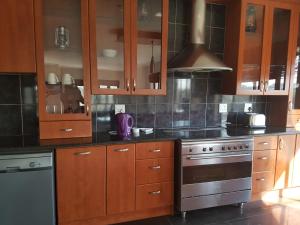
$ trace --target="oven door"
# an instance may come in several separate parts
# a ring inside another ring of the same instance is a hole
[[[181,197],[187,197],[203,195],[207,195],[244,190],[251,190],[251,182],[252,160],[252,152],[235,152],[234,153],[201,155],[186,155],[182,156],[182,178]]]

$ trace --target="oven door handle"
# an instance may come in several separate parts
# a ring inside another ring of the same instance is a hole
[[[240,154],[236,155],[228,155],[222,156],[206,157],[194,157],[192,156],[186,158],[189,160],[197,160],[210,159],[223,158],[238,157],[251,156],[251,154]]]

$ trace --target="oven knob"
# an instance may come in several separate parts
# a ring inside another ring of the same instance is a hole
[[[207,148],[203,148],[203,152],[206,152]]]
[[[239,146],[240,149],[243,149],[243,146]]]
[[[231,147],[229,145],[228,150],[231,150]]]
[[[210,146],[209,151],[213,151],[213,148],[211,147]]]
[[[245,145],[245,148],[248,149],[249,147],[249,145]]]
[[[190,149],[189,148],[189,152],[192,152],[194,150]]]
[[[223,145],[222,148],[223,152],[225,149],[225,147]]]
[[[234,150],[237,150],[237,148],[238,147],[234,146]]]

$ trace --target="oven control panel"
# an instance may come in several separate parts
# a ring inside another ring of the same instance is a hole
[[[253,151],[253,139],[235,139],[233,140],[229,140],[207,141],[202,141],[198,142],[196,141],[182,142],[182,153],[183,155],[187,154],[216,153],[228,152],[243,151]]]

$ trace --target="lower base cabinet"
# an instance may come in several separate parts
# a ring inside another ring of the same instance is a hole
[[[57,192],[58,214],[58,225],[105,225],[159,216],[168,215],[173,214],[173,201],[174,185],[173,180],[174,146],[174,142],[150,142],[152,143],[129,144],[91,147],[56,149],[56,158]]]

